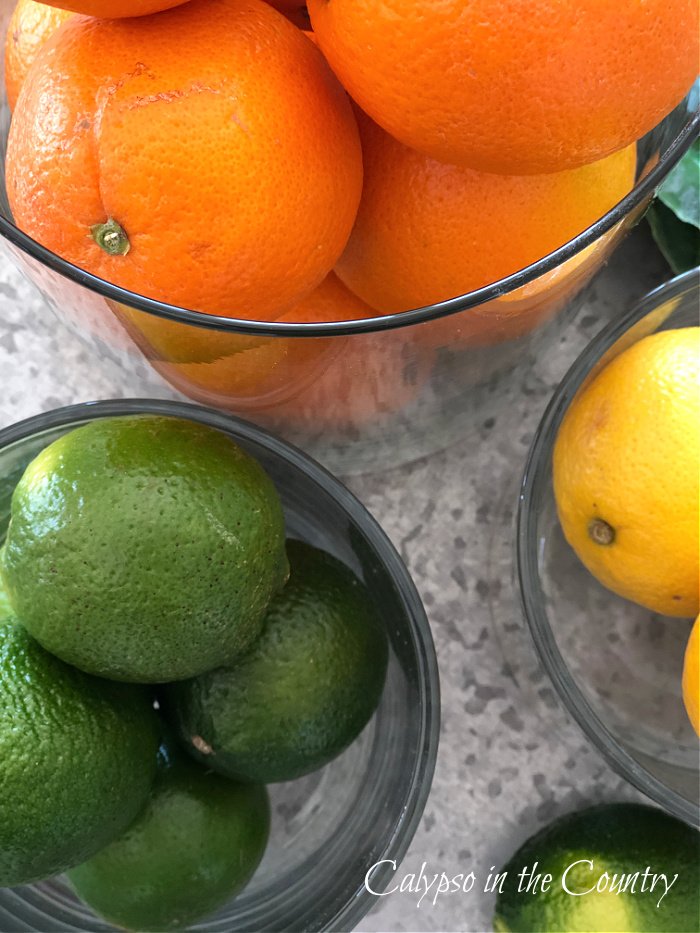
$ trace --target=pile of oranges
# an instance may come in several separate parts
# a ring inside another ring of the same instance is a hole
[[[6,83],[13,115],[7,150],[7,194],[18,226],[49,249],[99,277],[148,297],[207,313],[259,320],[332,320],[397,312],[451,298],[515,272],[566,242],[614,205],[634,185],[635,143],[683,98],[694,79],[698,58],[697,0],[534,0],[530,3],[503,0],[309,0],[308,9],[297,0],[56,0],[51,6],[20,0],[6,36]],[[188,358],[189,366],[206,367],[210,360]],[[538,301],[525,305],[537,320]],[[313,298],[319,286],[332,300]]]

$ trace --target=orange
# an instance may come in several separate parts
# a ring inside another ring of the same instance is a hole
[[[257,319],[275,319],[311,291],[326,277],[346,243],[358,206],[362,182],[361,152],[355,119],[346,96],[316,47],[287,19],[262,0],[195,0],[157,16],[125,20],[68,19],[46,44],[24,84],[10,131],[7,159],[7,192],[17,224],[48,248],[95,275],[152,298],[210,313]]]
[[[683,698],[688,716],[696,732],[700,737],[700,616],[695,619],[687,645],[685,654],[682,681]]]
[[[610,590],[656,612],[671,616],[695,617],[700,607],[699,502],[700,453],[700,327],[690,327],[647,335],[617,356],[584,385],[570,405],[556,438],[553,456],[553,487],[559,518],[565,537],[585,566]]]
[[[49,0],[52,6],[74,12],[101,18],[123,18],[154,14],[175,7],[187,1],[185,0],[116,0],[64,0]]]
[[[554,172],[592,162],[628,145],[651,129],[688,93],[698,67],[698,0],[531,0],[381,0],[309,0],[308,6],[316,38],[335,72],[360,106],[397,139],[442,161],[469,165],[486,171],[516,174]]]
[[[536,176],[503,176],[440,163],[399,143],[365,115],[357,111],[363,150],[365,183],[357,219],[345,251],[335,267],[339,276],[351,290],[381,312],[398,312],[446,300],[491,283],[539,259],[585,229],[621,199],[633,186],[636,160],[634,146],[597,163],[565,172]]]
[[[621,230],[618,225],[592,244],[550,271],[539,276],[528,283],[506,294],[469,309],[424,324],[415,330],[415,337],[423,343],[458,351],[471,347],[491,346],[525,337],[553,318],[571,302],[606,259],[619,237]]]
[[[209,404],[230,408],[267,406],[289,397],[318,376],[320,371],[340,353],[348,338],[276,337],[251,336],[203,330],[131,311],[128,319],[132,336],[138,328],[137,341],[157,369],[181,391]],[[280,321],[294,323],[316,323],[372,317],[376,312],[354,296],[332,272],[313,292],[281,317]]]
[[[314,433],[329,429],[347,431],[380,421],[410,404],[431,374],[435,354],[429,349],[412,345],[408,331],[333,337],[254,337],[196,329],[131,311],[122,306],[118,315],[150,361],[152,366],[178,390],[200,402],[239,412],[256,414],[254,419],[287,433],[291,427]],[[279,319],[286,322],[322,322],[361,319],[374,316],[378,313],[355,296],[331,273],[313,293]]]
[[[53,33],[73,13],[31,0],[19,0],[9,21],[5,42],[5,80],[8,105],[13,110],[25,77],[39,50]]]

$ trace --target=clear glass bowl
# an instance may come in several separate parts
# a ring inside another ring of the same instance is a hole
[[[560,384],[543,417],[530,450],[521,489],[517,529],[517,567],[522,605],[539,657],[565,706],[597,748],[620,774],[672,814],[697,826],[700,821],[700,757],[697,738],[685,712],[681,690],[681,672],[691,622],[659,616],[608,591],[586,570],[564,539],[557,517],[552,485],[552,452],[559,426],[578,390],[593,371],[651,332],[699,325],[700,269],[687,272],[648,294],[632,311],[603,330],[589,345]]]
[[[366,581],[388,630],[390,656],[386,686],[377,712],[362,734],[342,755],[321,770],[299,780],[270,786],[273,828],[264,860],[247,889],[219,914],[192,929],[216,933],[235,931],[346,930],[355,927],[375,900],[363,885],[366,873],[377,861],[402,859],[423,812],[431,784],[439,737],[439,680],[435,652],[428,622],[416,589],[390,541],[358,500],[340,483],[302,453],[253,426],[226,415],[186,404],[164,401],[122,400],[75,405],[38,416],[0,431],[0,542],[6,533],[11,493],[27,463],[45,446],[74,427],[98,418],[148,412],[188,418],[227,432],[262,463],[275,482],[282,498],[289,533],[333,553]],[[38,884],[0,891],[0,931],[106,931],[114,928],[98,919],[77,900],[62,877]],[[392,876],[387,863],[372,876],[372,889],[379,890]]]
[[[219,318],[155,301],[113,286],[69,264],[20,232],[13,223],[2,182],[0,186],[0,238],[17,264],[42,291],[55,314],[103,358],[115,361],[131,374],[132,393],[173,395],[173,389],[202,403],[238,413],[277,432],[308,451],[334,471],[346,475],[396,465],[444,448],[511,404],[518,373],[532,367],[533,359],[555,345],[577,306],[577,295],[644,211],[651,195],[691,142],[700,124],[689,98],[639,143],[638,180],[632,192],[586,231],[541,260],[497,282],[438,305],[366,320],[326,324],[260,323],[237,319],[234,306],[230,318]],[[0,100],[0,170],[2,174],[10,115],[3,96]],[[0,30],[4,31],[15,0],[0,0]]]

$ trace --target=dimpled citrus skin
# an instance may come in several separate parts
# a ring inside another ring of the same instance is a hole
[[[30,66],[35,59],[40,48],[63,22],[73,14],[69,11],[63,10],[33,0],[19,0],[9,21],[5,41],[5,81],[8,105],[13,111],[20,90]]]
[[[240,891],[250,879],[263,855],[269,832],[269,801],[264,787],[237,784],[202,768],[177,751],[161,755],[159,773],[148,804],[124,835],[67,875],[77,894],[99,914],[117,926],[131,930],[170,930],[188,926],[223,905]]]
[[[685,653],[682,680],[682,686],[684,702],[688,716],[696,732],[700,737],[700,616],[695,619]]]
[[[116,18],[135,17],[152,14],[172,8],[186,2],[186,0],[118,0],[118,3],[113,0],[59,0],[51,4],[57,7],[95,17],[106,18]]]
[[[27,468],[13,494],[10,523],[0,569],[14,609],[30,633],[52,653],[85,671],[121,681],[156,682],[186,678],[231,660],[257,637],[270,598],[286,581],[288,567],[284,549],[284,518],[277,492],[262,467],[222,432],[184,420],[155,415],[100,419],[68,433],[44,449]]]
[[[571,404],[558,431],[553,454],[553,485],[559,519],[567,540],[586,567],[609,589],[660,614],[690,618],[698,614],[700,577],[698,478],[700,474],[700,327],[690,327],[656,333],[643,338],[613,359],[584,386]],[[592,522],[602,521],[611,528],[615,539],[606,544],[597,543],[588,532]]]
[[[387,661],[387,638],[363,584],[338,559],[299,541],[289,541],[288,550],[291,569],[290,581],[271,605],[259,640],[237,664],[186,682],[166,687],[166,708],[189,752],[204,765],[234,779],[265,783],[291,780],[319,768],[340,753],[363,729],[377,706],[384,684]]]
[[[626,146],[654,127],[687,93],[696,75],[698,62],[698,5],[696,0],[592,0],[466,0],[309,0],[308,6],[317,42],[353,99],[395,138],[440,160],[508,174],[552,172],[592,162]]]
[[[539,176],[507,176],[481,173],[471,169],[440,163],[399,143],[359,110],[357,114],[363,149],[365,185],[356,221],[346,249],[336,265],[336,273],[354,293],[382,312],[399,312],[451,298],[496,281],[546,255],[589,226],[628,193],[634,182],[636,158],[634,145],[600,162],[571,171]]]
[[[317,48],[279,12],[260,0],[194,0],[154,17],[107,21],[73,17],[46,43],[23,86],[8,140],[7,170],[8,194],[17,225],[51,250],[102,278],[150,297],[208,313],[273,320],[314,289],[331,269],[347,241],[358,206],[362,182],[361,150],[355,120],[347,97]],[[91,238],[91,228],[112,219],[122,227],[131,247],[126,255],[110,255]]]
[[[150,696],[144,689],[97,679],[71,668],[43,650],[14,618],[0,619],[0,887],[24,884],[58,873],[85,860],[122,833],[146,802],[155,772],[159,727]]]

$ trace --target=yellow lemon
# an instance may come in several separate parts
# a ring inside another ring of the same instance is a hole
[[[553,482],[558,514],[566,539],[591,573],[612,591],[663,615],[694,617],[699,611],[699,568],[700,386],[700,327],[690,327],[656,333],[645,337],[613,359],[585,385],[573,401],[563,421],[553,451]]]
[[[684,703],[690,720],[696,732],[700,735],[700,616],[698,616],[692,628],[688,643],[686,648],[682,679],[682,686]]]

